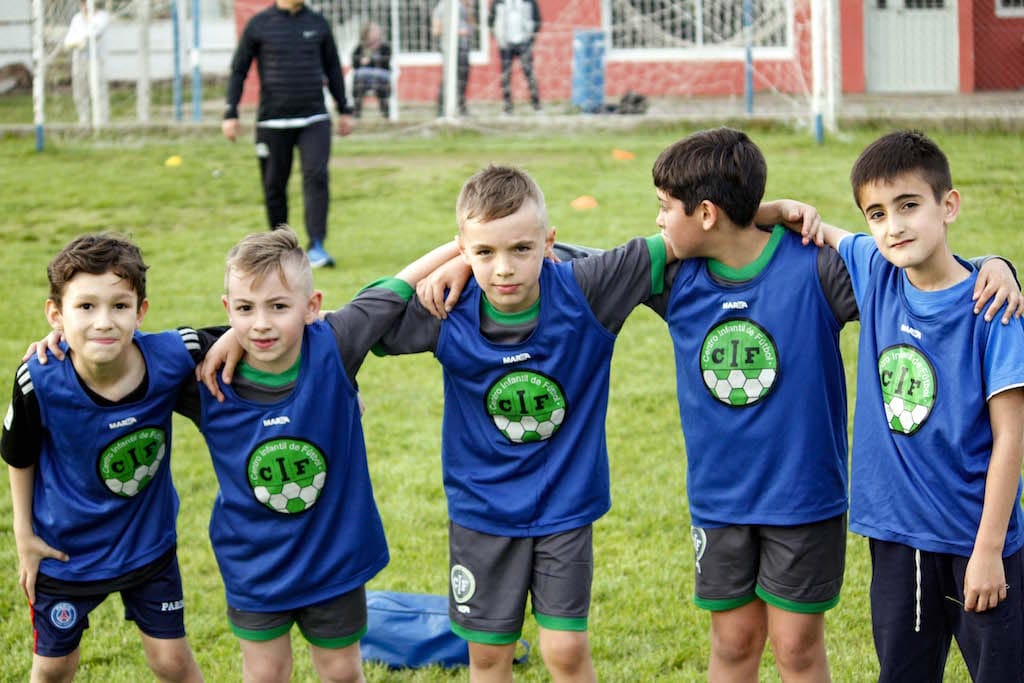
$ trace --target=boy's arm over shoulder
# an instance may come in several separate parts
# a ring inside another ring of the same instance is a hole
[[[659,234],[646,238],[635,238],[616,248],[585,258],[578,258],[571,261],[574,275],[596,317],[611,332],[618,333],[632,309],[663,291],[665,268],[669,258],[664,238]]]
[[[369,284],[347,305],[326,315],[325,319],[332,327],[348,373],[353,380],[367,353],[395,327],[405,324],[404,334],[414,336],[418,345],[406,347],[427,350],[427,339],[436,339],[436,331],[433,325],[422,325],[423,321],[407,314],[416,284],[439,267],[458,255],[458,247],[454,240],[439,246],[408,265],[391,278],[384,278]],[[408,354],[415,351],[402,351]]]

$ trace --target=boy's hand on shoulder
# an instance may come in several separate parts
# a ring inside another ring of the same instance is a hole
[[[990,258],[981,266],[976,282],[973,295],[975,314],[979,314],[988,302],[989,304],[984,317],[987,322],[994,320],[1000,309],[1006,304],[1001,321],[1005,326],[1014,318],[1020,318],[1024,312],[1024,297],[1007,263],[1002,258]]]
[[[35,585],[40,563],[45,558],[52,558],[66,563],[69,558],[67,554],[51,547],[37,535],[31,534],[24,537],[15,536],[15,539],[19,561],[19,583],[30,603],[35,604]]]
[[[202,363],[196,366],[195,372],[196,380],[202,382],[219,403],[224,401],[224,396],[217,381],[217,373],[223,366],[222,379],[225,384],[231,384],[234,370],[244,354],[244,350],[235,336],[233,330],[229,330],[219,338],[207,352]]]
[[[999,603],[1007,598],[1008,588],[1005,578],[1005,573],[1001,553],[980,551],[976,549],[969,559],[964,579],[964,607],[966,611],[982,612],[996,607]]]
[[[820,247],[824,245],[825,239],[824,230],[820,214],[815,207],[805,203],[789,199],[781,199],[761,203],[759,207],[754,220],[757,225],[771,225],[780,223],[790,230],[801,234],[805,245],[813,242]]]
[[[458,301],[471,275],[471,270],[461,257],[456,256],[424,278],[418,281],[416,287],[416,293],[422,306],[432,315],[439,319],[445,319]]]
[[[59,360],[65,360],[65,354],[59,345],[63,338],[63,332],[56,330],[52,330],[49,334],[40,341],[31,343],[21,359],[23,362],[29,360],[34,354],[41,365],[46,364],[48,360],[47,350],[48,350]]]

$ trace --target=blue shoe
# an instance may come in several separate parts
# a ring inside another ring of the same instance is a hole
[[[307,254],[312,268],[329,267],[333,267],[335,263],[334,259],[326,252],[321,243],[315,242],[307,249]]]

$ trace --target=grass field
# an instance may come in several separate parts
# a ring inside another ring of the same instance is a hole
[[[8,298],[0,361],[10,382],[26,344],[45,333],[46,262],[65,242],[83,232],[112,229],[130,233],[142,247],[150,265],[148,330],[223,323],[220,301],[223,255],[243,235],[266,228],[251,145],[231,145],[211,135],[172,140],[121,139],[55,140],[39,155],[28,138],[0,138],[0,186],[2,190],[0,291]],[[515,163],[533,172],[545,191],[559,239],[606,248],[655,230],[656,202],[649,169],[658,151],[690,130],[663,127],[633,131],[494,137],[448,132],[385,137],[365,134],[334,142],[329,249],[340,267],[315,272],[327,306],[341,306],[366,282],[390,273],[454,233],[454,199],[464,178],[488,162]],[[709,616],[692,606],[693,566],[685,490],[685,459],[675,399],[671,347],[664,323],[643,308],[622,329],[614,362],[608,428],[614,508],[596,526],[591,638],[597,670],[604,681],[696,681],[705,678]],[[442,394],[439,368],[431,357],[369,358],[360,374],[370,466],[391,549],[392,562],[368,587],[439,594],[447,591],[446,517],[438,454]],[[189,637],[208,681],[232,681],[240,678],[239,648],[227,629],[223,591],[207,537],[207,521],[216,486],[204,444],[192,424],[177,417],[172,470],[182,502],[178,528]],[[964,198],[961,217],[950,230],[955,250],[965,255],[997,252],[1024,264],[1024,204],[1019,182],[1022,137],[936,132]],[[769,163],[768,197],[791,196],[815,204],[829,221],[857,230],[862,224],[851,199],[846,175],[857,153],[878,131],[854,131],[818,147],[804,134],[752,129]],[[876,678],[867,599],[869,571],[865,540],[851,535],[842,601],[827,619],[828,652],[836,681],[870,681]],[[149,679],[135,629],[123,622],[119,600],[111,598],[93,613],[83,644],[80,680],[116,683]],[[0,680],[27,681],[31,657],[29,614],[17,583],[17,556],[8,520],[0,530]],[[392,672],[369,666],[370,681],[463,681],[466,672]],[[294,681],[314,680],[299,634],[293,631],[297,652]],[[856,353],[856,328],[842,333],[851,392]],[[548,680],[538,653],[517,674],[522,681]],[[570,201],[583,193],[596,197],[599,207],[583,213],[570,209]],[[954,646],[946,679],[961,682],[968,678]],[[292,178],[293,221],[302,229],[298,178]],[[0,481],[0,521],[10,519],[9,488]],[[761,680],[777,680],[768,652]],[[184,159],[180,168],[166,168],[163,160],[176,153]],[[613,159],[613,147],[633,152],[635,160]],[[525,637],[535,642],[536,628],[528,617]]]

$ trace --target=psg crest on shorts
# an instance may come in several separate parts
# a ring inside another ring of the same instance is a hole
[[[72,627],[77,620],[77,610],[74,605],[66,601],[62,601],[53,606],[50,611],[50,620],[58,629],[68,629]]]

